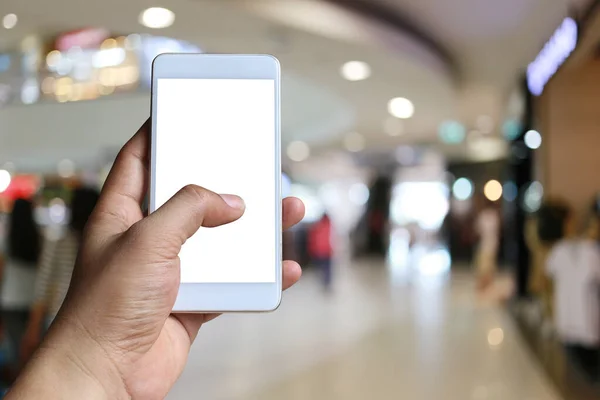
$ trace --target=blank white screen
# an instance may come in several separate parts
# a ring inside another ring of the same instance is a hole
[[[275,128],[275,88],[273,80],[222,79],[157,79],[156,95],[155,192],[155,207],[159,207],[183,187],[189,184],[196,184],[218,193],[240,195],[247,205],[243,218],[233,223],[215,228],[201,228],[183,247],[180,253],[182,283],[270,283],[276,280],[276,248],[278,244],[275,215],[279,195],[276,191]]]

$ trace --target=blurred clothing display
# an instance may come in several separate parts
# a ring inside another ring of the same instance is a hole
[[[596,348],[600,343],[600,301],[598,289],[600,285],[600,250],[594,241],[581,239],[565,239],[554,246],[547,259],[547,274],[554,279],[555,293],[555,323],[558,334],[564,344],[584,346],[590,348]]]
[[[540,301],[542,308],[543,317],[549,321],[553,321],[554,309],[554,291],[552,279],[550,279],[546,271],[547,259],[552,248],[557,242],[574,233],[572,227],[568,224],[570,211],[568,206],[565,202],[557,200],[547,200],[542,204],[535,217],[528,220],[525,226],[525,239],[529,250],[531,254],[531,270],[529,282],[529,290],[531,295]]]

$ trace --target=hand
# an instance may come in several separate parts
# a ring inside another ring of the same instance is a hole
[[[179,288],[179,252],[182,245],[200,226],[213,227],[233,222],[242,216],[245,207],[242,199],[233,195],[220,195],[196,186],[190,186],[183,189],[150,216],[144,218],[140,205],[146,192],[148,177],[148,123],[120,151],[104,188],[101,197],[85,231],[68,295],[46,338],[42,343],[23,379],[30,382],[50,365],[61,370],[59,391],[69,384],[69,379],[80,381],[71,385],[73,392],[59,394],[55,398],[108,398],[163,399],[184,369],[190,348],[202,324],[216,318],[216,314],[170,314]],[[288,198],[283,201],[283,225],[286,229],[302,220],[305,208],[299,199]],[[288,288],[300,278],[301,270],[297,262],[285,261],[283,265],[283,288]],[[19,391],[25,384],[17,383],[17,398],[24,398]],[[49,398],[52,389],[44,389],[44,398]]]

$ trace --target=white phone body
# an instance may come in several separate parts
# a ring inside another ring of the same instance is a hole
[[[154,59],[152,73],[152,113],[149,211],[153,212],[185,185],[194,184],[218,193],[240,195],[246,203],[245,214],[237,221],[217,228],[202,228],[185,243],[180,253],[181,283],[173,312],[263,312],[275,310],[280,305],[282,285],[282,245],[280,113],[280,64],[273,56],[258,55],[163,54]]]

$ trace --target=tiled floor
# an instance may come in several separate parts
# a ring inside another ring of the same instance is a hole
[[[233,315],[225,316],[205,326],[193,350],[188,367],[168,399],[240,399],[274,400],[286,399],[333,400],[375,399],[446,400],[496,399],[501,400],[556,400],[559,396],[523,344],[511,319],[493,298],[482,299],[473,294],[473,284],[467,273],[455,273],[451,280],[428,271],[391,274],[382,264],[366,262],[339,268],[334,291],[329,294],[322,292],[316,274],[307,273],[300,284],[285,295],[282,306],[276,313],[263,315]]]

